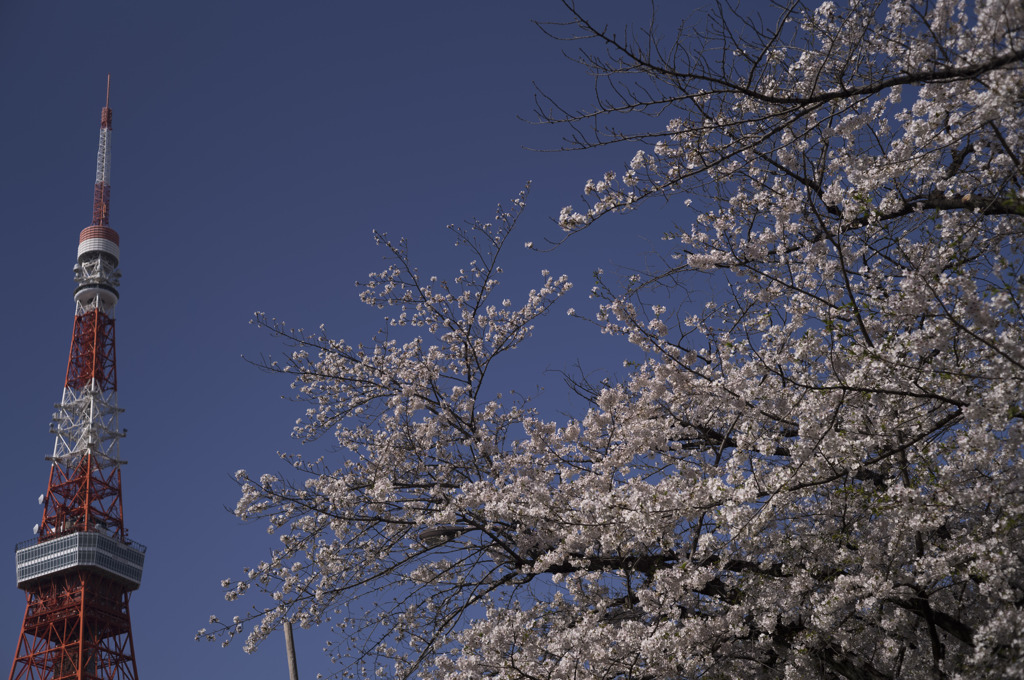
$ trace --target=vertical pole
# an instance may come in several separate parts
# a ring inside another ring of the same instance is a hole
[[[290,680],[298,680],[297,663],[292,632],[292,627],[291,622],[286,621],[283,626],[285,638],[287,657],[289,668],[289,676]]]

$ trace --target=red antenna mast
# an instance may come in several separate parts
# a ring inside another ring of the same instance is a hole
[[[26,592],[27,605],[10,676],[10,680],[138,680],[129,613],[129,595],[140,586],[146,547],[128,539],[123,519],[119,443],[124,434],[118,423],[114,312],[119,296],[119,234],[109,226],[110,190],[110,145],[112,129],[108,76],[106,105],[102,108],[92,223],[80,233],[75,271],[75,319],[62,400],[50,428],[56,436],[47,490],[40,498],[44,512],[35,537],[16,546],[17,585]]]

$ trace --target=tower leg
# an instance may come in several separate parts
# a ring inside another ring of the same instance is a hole
[[[138,676],[131,633],[129,606],[130,591],[122,584],[87,571],[76,570],[28,587],[26,612],[9,680],[137,680]]]

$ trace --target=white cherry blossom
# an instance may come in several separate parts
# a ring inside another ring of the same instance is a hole
[[[763,29],[720,10],[695,37],[605,33],[568,2],[573,33],[608,51],[584,53],[584,60],[614,85],[592,110],[548,117],[573,129],[577,145],[624,144],[624,168],[583,184],[585,208],[565,207],[559,221],[569,233],[661,197],[694,218],[666,236],[663,264],[615,288],[599,276],[592,320],[646,353],[621,381],[570,383],[590,405],[571,416],[543,413],[483,381],[493,362],[529,339],[530,331],[571,284],[547,273],[536,290],[498,296],[498,256],[522,208],[522,198],[492,224],[454,232],[472,261],[450,281],[419,274],[402,243],[380,236],[394,263],[367,283],[362,300],[386,311],[389,330],[363,345],[294,332],[260,315],[256,319],[295,348],[274,370],[289,373],[308,410],[294,431],[301,440],[333,436],[349,457],[312,460],[287,455],[294,472],[256,477],[240,470],[239,518],[262,518],[282,542],[271,559],[224,583],[228,600],[265,592],[250,617],[212,622],[200,635],[257,644],[283,621],[334,626],[340,673],[439,678],[852,678],[1004,678],[1024,676],[1024,28],[1024,6],[1018,0],[861,0],[809,8],[794,3]],[[656,114],[652,132],[601,124],[642,112]],[[696,303],[673,307],[665,291],[687,291]]]

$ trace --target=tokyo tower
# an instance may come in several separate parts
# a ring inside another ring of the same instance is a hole
[[[27,604],[9,679],[56,680],[134,680],[138,678],[129,614],[129,595],[140,586],[146,547],[128,539],[123,517],[119,446],[124,431],[118,425],[117,385],[114,312],[119,296],[119,234],[109,226],[112,111],[109,107],[109,75],[106,105],[102,108],[92,223],[80,233],[75,269],[75,317],[62,400],[58,405],[50,430],[56,435],[46,493],[39,498],[44,510],[34,538],[16,546],[17,586],[26,592]]]

